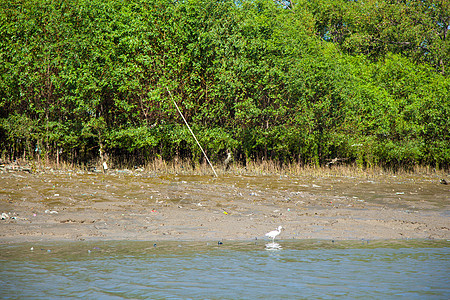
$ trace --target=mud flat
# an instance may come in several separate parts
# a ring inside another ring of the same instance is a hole
[[[68,170],[60,171],[50,169],[43,172],[21,172],[5,170],[0,173],[0,243],[61,240],[241,240],[264,238],[264,233],[273,230],[281,224],[284,228],[279,239],[331,239],[335,240],[384,239],[450,239],[450,185],[439,184],[439,179],[432,176],[416,176],[365,178],[342,176],[249,176],[228,174],[220,177],[180,175],[160,175],[136,171],[114,170],[107,174]]]

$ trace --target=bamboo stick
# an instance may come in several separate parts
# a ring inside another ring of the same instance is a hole
[[[187,127],[197,143],[205,157],[207,161],[211,167],[215,175],[215,177],[219,177],[218,176],[212,164],[206,154],[196,137],[182,113],[172,95],[169,89],[167,88],[168,91],[170,96],[171,96],[173,102],[179,113],[183,119]]]

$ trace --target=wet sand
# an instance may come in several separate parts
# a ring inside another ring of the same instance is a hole
[[[381,239],[450,239],[450,185],[441,185],[438,178],[424,176],[364,178],[329,176],[247,176],[227,174],[220,177],[180,175],[159,175],[140,171],[114,170],[107,174],[102,174],[68,170],[62,171],[48,169],[44,172],[29,173],[5,170],[0,173],[0,214],[5,213],[0,221],[0,243],[9,243],[33,241],[92,240],[147,240],[151,241],[172,240],[188,241],[193,240],[240,240],[263,239],[266,232],[276,229],[280,224],[284,229],[278,238],[284,240],[293,239],[366,240]]]

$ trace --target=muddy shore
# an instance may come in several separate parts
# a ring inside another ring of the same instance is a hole
[[[294,239],[372,240],[377,239],[450,239],[450,185],[439,184],[439,178],[428,176],[361,178],[346,176],[250,176],[227,174],[219,177],[183,175],[159,175],[140,171],[114,170],[107,174],[67,170],[61,171],[49,169],[44,172],[29,172],[5,170],[0,173],[0,235],[0,243],[9,243],[35,241],[90,240],[234,240],[263,239],[266,232],[273,230],[281,224],[284,228],[279,238],[283,240]]]

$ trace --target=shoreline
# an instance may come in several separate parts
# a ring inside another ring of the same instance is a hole
[[[0,173],[0,212],[8,215],[8,219],[0,220],[0,244],[44,241],[103,241],[107,240],[154,241],[235,241],[264,239],[264,234],[282,225],[284,229],[277,239],[284,240],[406,240],[411,239],[450,240],[449,203],[450,188],[424,178],[418,177],[395,181],[345,177],[289,176],[254,176],[230,175],[217,178],[198,175],[174,175],[154,176],[147,173],[132,173],[102,174],[61,171],[44,173],[6,172]]]

